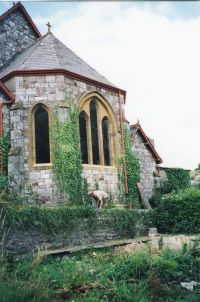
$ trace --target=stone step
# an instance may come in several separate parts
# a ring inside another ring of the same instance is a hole
[[[149,241],[149,238],[147,237],[138,237],[138,238],[126,240],[115,240],[95,243],[86,245],[72,246],[68,246],[64,248],[47,250],[43,250],[39,252],[41,257],[52,256],[60,256],[73,254],[79,252],[85,251],[93,249],[96,250],[105,248],[109,248],[123,246],[130,244],[137,241],[138,243],[143,242],[143,243]]]

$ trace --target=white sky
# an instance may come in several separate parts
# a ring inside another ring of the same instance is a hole
[[[146,2],[141,5],[137,2],[109,2],[81,2],[74,4],[64,3],[61,8],[51,9],[49,4],[48,13],[42,10],[33,17],[34,21],[42,33],[46,32],[45,24],[50,21],[52,25],[52,32],[64,43],[93,67],[115,84],[127,91],[126,116],[132,125],[138,118],[146,134],[154,139],[156,148],[164,162],[163,166],[178,167],[195,169],[200,161],[200,39],[200,14],[188,18],[182,17],[172,2],[158,2],[154,4]],[[31,15],[31,9],[27,9]],[[37,3],[37,8],[41,5]]]

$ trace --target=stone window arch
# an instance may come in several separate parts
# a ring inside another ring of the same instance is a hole
[[[51,161],[50,156],[50,145],[49,124],[49,111],[47,107],[43,104],[42,103],[35,106],[32,111],[32,115],[33,137],[33,164],[39,165],[44,164],[50,164]]]
[[[117,146],[116,142],[117,134],[117,125],[116,121],[115,116],[110,106],[104,98],[95,93],[90,93],[84,97],[80,105],[79,122],[80,141],[80,145],[82,157],[82,163],[91,165],[112,166],[117,166]]]

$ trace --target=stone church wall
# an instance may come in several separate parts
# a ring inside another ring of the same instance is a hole
[[[34,33],[22,13],[18,10],[16,10],[16,11],[6,17],[2,20],[0,22],[0,67],[2,66],[17,53],[27,48],[31,45],[36,41],[36,37]]]
[[[44,203],[61,202],[63,201],[58,192],[53,180],[52,164],[40,165],[33,165],[33,148],[31,126],[31,109],[38,103],[43,103],[50,108],[50,112],[56,104],[59,108],[59,115],[61,119],[67,117],[67,108],[65,108],[63,101],[68,97],[78,104],[81,97],[86,93],[92,91],[99,91],[111,105],[115,113],[118,124],[117,140],[120,147],[119,117],[118,98],[117,94],[82,82],[65,77],[61,75],[57,76],[42,76],[20,77],[16,77],[16,99],[15,103],[11,108],[11,122],[12,126],[11,135],[11,150],[9,158],[9,174],[14,175],[15,180],[22,189],[22,195],[25,197],[30,195],[30,190],[37,195],[35,198]],[[117,167],[109,167],[84,165],[83,174],[88,179],[89,189],[95,189],[95,179],[98,183],[100,189],[110,192],[117,197],[118,187]]]
[[[3,133],[5,134],[10,131],[10,106],[9,104],[7,105],[3,105],[3,112],[2,110],[3,114],[3,118],[2,122],[3,128]],[[2,93],[0,91],[0,101],[5,102],[9,101],[7,97]]]
[[[141,180],[140,182],[143,188],[146,198],[149,199],[151,198],[154,191],[154,177],[153,173],[157,170],[156,167],[156,163],[150,151],[148,150],[139,134],[134,135],[133,144],[133,151],[135,152],[139,159],[141,172],[140,174]]]

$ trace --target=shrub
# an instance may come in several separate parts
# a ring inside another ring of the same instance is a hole
[[[189,171],[184,169],[178,168],[166,168],[165,170],[167,177],[168,180],[161,183],[160,193],[165,194],[171,193],[172,191],[176,191],[182,189],[184,189],[190,187],[190,176]]]
[[[153,224],[157,227],[160,232],[169,233],[198,233],[200,230],[200,190],[197,188],[187,188],[187,189],[165,195],[162,197],[157,207],[152,212],[152,218]]]

